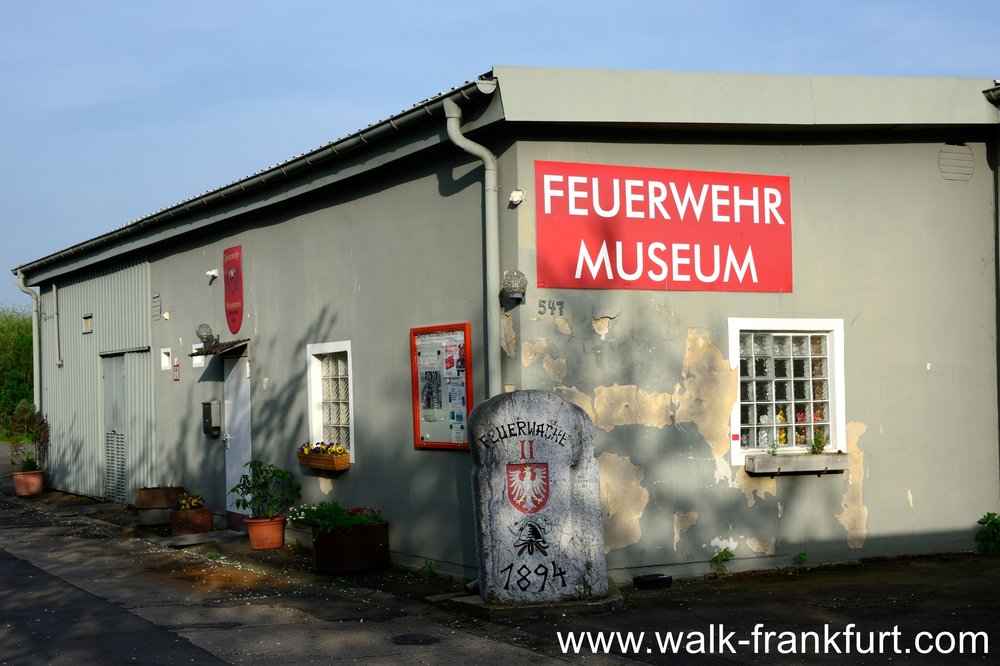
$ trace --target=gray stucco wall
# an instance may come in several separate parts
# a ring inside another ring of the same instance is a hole
[[[939,140],[870,144],[851,140],[836,144],[788,145],[618,144],[594,142],[519,142],[517,154],[519,184],[533,183],[534,159],[791,176],[794,293],[776,294],[543,289],[535,288],[535,204],[517,209],[518,263],[529,279],[529,301],[508,322],[508,361],[522,367],[520,387],[551,389],[585,408],[597,423],[609,568],[617,576],[646,567],[703,570],[713,554],[727,546],[740,558],[774,557],[778,565],[805,551],[812,562],[877,554],[973,547],[975,519],[998,506],[996,352],[993,176],[983,143],[971,143],[976,169],[970,182],[946,182],[938,170]],[[729,417],[736,397],[728,359],[727,317],[836,318],[844,320],[847,436],[851,467],[844,475],[751,478],[729,462]],[[564,301],[564,315],[540,314],[530,305],[540,299]],[[734,566],[770,566],[765,559]],[[529,203],[540,195],[529,189]]]
[[[223,341],[250,337],[252,454],[296,471],[303,486],[303,502],[335,498],[346,504],[381,508],[391,522],[391,546],[397,557],[473,564],[468,452],[414,450],[411,408],[409,328],[472,321],[475,396],[483,396],[482,339],[481,169],[472,164],[427,162],[377,184],[357,179],[340,188],[319,193],[300,202],[229,222],[224,233],[193,239],[152,260],[151,284],[171,318],[153,322],[153,346],[182,351],[181,382],[173,382],[171,372],[158,372],[156,384],[159,433],[168,469],[181,470],[178,481],[205,494],[216,511],[224,509],[224,446],[202,435],[200,401],[223,398],[221,359],[215,358],[203,369],[192,369],[188,355],[198,323],[208,322]],[[308,343],[351,341],[355,418],[355,462],[347,473],[333,478],[298,467],[294,449],[309,438],[306,372]],[[222,279],[209,282],[206,271],[221,268],[223,249],[237,245],[243,248],[245,317],[240,332],[231,335],[225,322]]]

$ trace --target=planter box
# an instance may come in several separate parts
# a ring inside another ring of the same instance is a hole
[[[15,494],[18,496],[31,496],[41,494],[44,488],[44,470],[33,470],[31,471],[18,471],[12,472]]]
[[[343,471],[349,469],[350,465],[350,453],[333,455],[327,454],[296,453],[300,465],[316,469],[335,471]]]
[[[313,566],[315,571],[323,573],[340,573],[366,571],[387,568],[389,564],[388,522],[379,524],[360,526],[345,531],[323,532],[313,529]]]
[[[177,500],[186,492],[183,486],[168,486],[166,487],[158,487],[142,488],[134,490],[134,505],[137,509],[156,508],[172,508]]]
[[[178,486],[141,488],[134,491],[134,506],[138,509],[140,525],[162,525],[170,522],[170,513],[176,502],[185,492],[184,487]]]
[[[751,475],[766,475],[773,476],[787,474],[808,474],[841,473],[847,469],[850,457],[844,453],[816,454],[800,453],[802,454],[750,454],[746,456],[745,465],[745,471]]]
[[[181,510],[172,510],[169,517],[171,529],[171,533],[176,536],[209,532],[213,530],[213,517],[210,509],[206,507],[201,508]]]

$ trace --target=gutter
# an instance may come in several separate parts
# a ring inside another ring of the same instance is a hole
[[[484,333],[488,398],[500,395],[502,384],[501,378],[500,315],[499,304],[491,302],[493,298],[499,298],[500,288],[499,213],[498,195],[497,158],[485,147],[466,138],[461,132],[462,110],[450,97],[443,101],[448,136],[456,146],[481,160],[484,166],[483,202],[484,208],[484,233],[486,285],[484,301],[486,326]]]
[[[17,271],[18,287],[21,291],[29,295],[32,301],[32,339],[33,373],[32,379],[34,407],[36,411],[42,411],[40,369],[40,353],[39,298],[37,293],[26,286],[23,272]]]

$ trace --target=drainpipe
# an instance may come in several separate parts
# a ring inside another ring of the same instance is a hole
[[[33,398],[36,411],[42,411],[41,392],[40,358],[39,319],[39,298],[35,291],[28,288],[25,283],[25,277],[23,273],[19,271],[17,275],[19,289],[30,296],[32,301],[32,341],[33,363]]]
[[[484,194],[484,211],[486,270],[486,319],[485,344],[488,398],[502,393],[500,333],[500,316],[499,303],[492,300],[499,299],[500,289],[499,211],[498,198],[497,159],[486,147],[469,140],[461,132],[462,111],[460,107],[450,98],[444,98],[443,104],[446,120],[448,137],[456,146],[480,159],[483,163],[485,171],[483,190]]]

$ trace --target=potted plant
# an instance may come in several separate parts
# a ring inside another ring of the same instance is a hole
[[[17,496],[28,496],[40,494],[44,488],[44,468],[42,463],[49,440],[49,426],[47,420],[41,412],[35,410],[33,406],[25,401],[21,401],[14,410],[14,421],[23,426],[23,431],[25,439],[11,444],[12,458],[18,469],[12,473],[15,492]]]
[[[339,471],[347,470],[350,466],[350,453],[344,445],[322,442],[312,443],[306,442],[297,449],[297,457],[301,465],[316,469]]]
[[[265,550],[281,548],[284,543],[284,530],[286,518],[281,513],[300,497],[301,487],[294,480],[292,473],[273,464],[258,460],[253,460],[247,464],[248,472],[242,475],[239,481],[229,492],[237,496],[235,503],[236,507],[251,512],[251,517],[245,520],[251,547],[256,550]]]
[[[185,493],[177,499],[173,508],[170,513],[170,519],[171,533],[176,536],[201,533],[212,531],[213,527],[213,518],[210,510],[205,504],[204,498],[200,494],[194,493]]]
[[[335,500],[294,507],[289,512],[289,522],[298,527],[311,528],[313,540],[313,566],[316,571],[324,573],[337,573],[363,571],[389,567],[388,523],[378,510],[363,507],[345,508]]]

